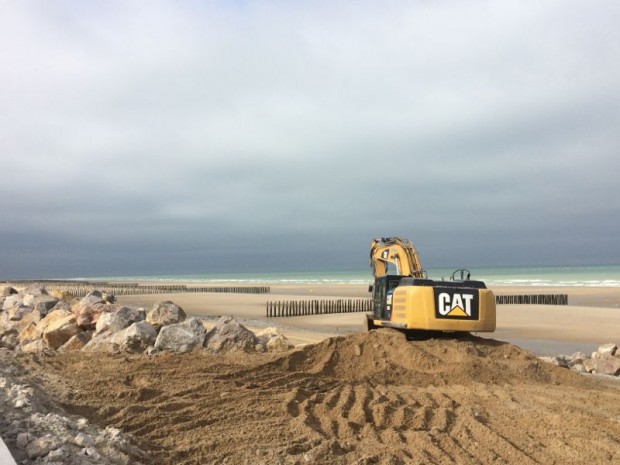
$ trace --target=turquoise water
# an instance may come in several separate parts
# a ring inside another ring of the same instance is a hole
[[[598,287],[620,287],[620,266],[574,266],[572,267],[535,267],[513,268],[483,268],[475,270],[475,276],[492,285],[500,285],[549,286],[575,286]]]
[[[471,278],[485,281],[490,286],[506,285],[511,286],[576,286],[599,287],[620,287],[620,266],[573,266],[569,267],[536,267],[470,268]],[[258,283],[275,284],[366,284],[372,281],[370,269],[362,271],[289,272],[273,273],[244,273],[234,274],[230,273],[214,274],[140,276],[124,276],[89,278],[84,279],[162,282],[171,281],[181,281],[205,283],[232,282],[250,284]],[[434,279],[449,279],[454,269],[427,269],[428,277]]]

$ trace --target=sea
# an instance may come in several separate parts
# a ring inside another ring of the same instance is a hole
[[[469,268],[471,279],[482,280],[489,286],[550,286],[601,287],[620,287],[620,264],[600,266],[525,267],[505,267]],[[220,273],[176,275],[128,276],[91,277],[79,279],[118,281],[141,281],[164,282],[180,281],[200,283],[213,283],[264,284],[369,284],[372,280],[370,269],[350,271],[311,271],[256,273]],[[455,270],[445,268],[427,269],[427,277],[433,279],[449,279]],[[460,278],[460,273],[456,273],[456,279]]]

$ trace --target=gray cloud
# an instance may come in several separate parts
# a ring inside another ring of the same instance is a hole
[[[428,266],[598,263],[617,261],[620,203],[616,178],[620,168],[617,128],[620,122],[620,34],[614,22],[620,10],[616,2],[547,1],[534,6],[515,2],[393,2],[388,6],[373,2],[322,2],[311,5],[248,2],[5,2],[0,8],[0,104],[0,152],[3,180],[0,184],[0,276],[207,272],[212,270],[357,268],[366,265],[367,245],[372,236],[402,234],[415,240]]]

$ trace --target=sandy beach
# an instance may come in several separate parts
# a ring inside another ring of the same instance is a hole
[[[574,352],[579,350],[590,352],[602,343],[618,341],[620,330],[620,288],[572,287],[515,287],[493,287],[495,295],[526,294],[565,294],[569,296],[568,306],[539,305],[497,305],[497,329],[495,333],[478,335],[513,343],[538,354],[548,354]],[[271,293],[262,295],[213,293],[181,294],[163,294],[119,297],[119,303],[149,307],[160,300],[170,300],[181,306],[190,315],[208,317],[231,315],[239,319],[251,329],[273,326],[280,328],[294,344],[317,343],[331,336],[347,334],[361,330],[364,317],[361,313],[279,318],[265,318],[266,301],[347,298],[366,298],[370,296],[367,285],[349,284],[319,284],[307,285],[291,284],[287,285],[271,285]],[[188,286],[194,283],[178,282]]]
[[[39,443],[63,449],[40,453],[62,455],[67,464],[113,465],[126,463],[192,465],[231,463],[343,465],[356,464],[455,464],[618,463],[620,430],[620,378],[597,373],[585,375],[539,359],[536,355],[594,351],[601,343],[616,342],[620,329],[620,288],[556,288],[506,287],[493,289],[497,295],[568,294],[568,305],[498,305],[496,333],[438,337],[410,342],[397,330],[362,331],[363,313],[267,318],[266,301],[369,297],[367,285],[289,285],[272,285],[269,294],[188,293],[118,296],[119,304],[149,308],[163,299],[177,303],[191,316],[201,316],[209,328],[223,315],[231,315],[252,330],[275,326],[297,347],[276,351],[210,350],[201,346],[190,352],[75,351],[13,354],[5,348],[0,353],[4,388],[0,388],[0,413],[11,420],[0,433],[19,464],[35,464]],[[94,444],[85,463],[80,447],[86,440]],[[117,439],[112,449],[106,434],[127,435],[127,441]],[[617,363],[617,357],[611,354],[600,365]],[[89,432],[79,431],[79,425],[90,425]],[[43,438],[30,445],[30,435]],[[97,450],[115,460],[102,459]]]

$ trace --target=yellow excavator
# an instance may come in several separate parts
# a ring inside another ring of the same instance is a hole
[[[492,291],[486,288],[485,282],[470,279],[470,272],[465,269],[456,270],[449,280],[429,280],[422,268],[416,249],[409,240],[397,237],[391,237],[371,240],[370,259],[375,283],[368,288],[373,294],[373,313],[367,316],[367,330],[383,327],[396,328],[414,336],[439,332],[494,332],[496,327],[496,314],[495,297]]]

